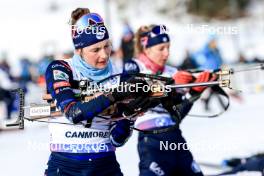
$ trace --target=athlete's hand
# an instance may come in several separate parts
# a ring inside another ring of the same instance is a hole
[[[201,83],[206,82],[213,81],[217,79],[217,76],[216,75],[209,72],[210,71],[205,71],[203,72],[202,72],[199,74],[194,82],[195,83]],[[202,93],[208,86],[198,86],[196,87],[192,87],[192,90],[198,93]]]
[[[110,129],[110,140],[112,144],[116,147],[119,147],[125,144],[132,132],[132,128],[134,124],[133,122],[127,119],[117,121],[115,124],[114,123]]]
[[[174,74],[172,78],[173,78],[176,84],[186,84],[192,82],[194,79],[193,75],[189,72],[185,71],[179,71],[175,74]]]

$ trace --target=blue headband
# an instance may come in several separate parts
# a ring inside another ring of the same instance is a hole
[[[141,43],[143,47],[148,48],[158,44],[169,42],[170,42],[170,40],[169,36],[167,32],[168,32],[168,28],[164,25],[154,25],[151,30],[147,32],[142,33],[141,36]]]
[[[164,33],[165,34],[161,34],[154,37],[148,36],[147,42],[145,47],[148,48],[158,44],[165,43],[170,41],[169,35]]]

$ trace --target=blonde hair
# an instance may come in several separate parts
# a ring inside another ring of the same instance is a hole
[[[134,51],[135,51],[134,55],[137,56],[138,56],[138,54],[142,53],[144,49],[144,46],[142,44],[142,40],[143,36],[142,35],[147,32],[150,32],[154,26],[157,26],[153,24],[152,25],[148,25],[148,26],[145,25],[140,27],[135,34],[135,36],[134,41],[135,39],[134,46]]]

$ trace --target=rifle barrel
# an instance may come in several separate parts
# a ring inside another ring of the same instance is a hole
[[[201,86],[212,86],[221,84],[221,82],[219,81],[213,81],[209,82],[205,82],[197,83],[181,84],[172,85],[168,85],[165,87],[176,88],[187,88]]]

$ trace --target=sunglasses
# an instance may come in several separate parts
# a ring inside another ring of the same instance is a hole
[[[158,35],[165,34],[167,34],[169,30],[168,29],[165,25],[157,25],[156,27],[155,25],[149,33],[150,37],[154,37]]]
[[[150,37],[152,38],[162,34],[167,34],[169,32],[168,28],[164,25],[156,25],[150,30],[152,31],[145,32],[140,35],[142,37]]]
[[[104,24],[104,22],[102,18],[99,14],[95,13],[91,13],[87,14],[83,16],[77,21],[75,25],[74,25],[77,30],[84,30],[88,28],[91,28],[95,26],[99,26],[103,24]]]

